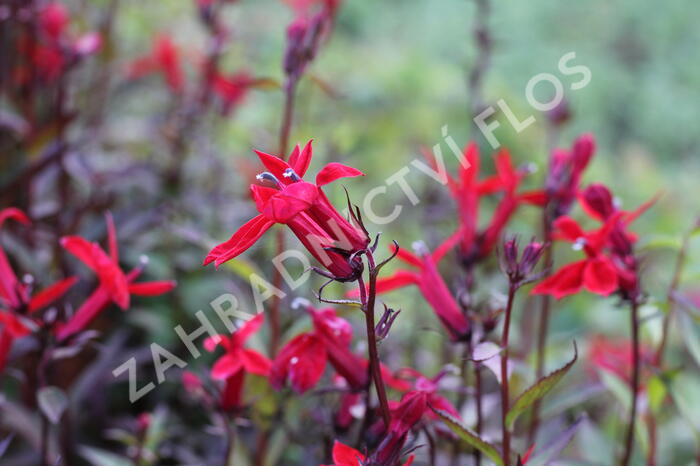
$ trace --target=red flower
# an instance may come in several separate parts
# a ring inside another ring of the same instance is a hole
[[[316,310],[309,306],[307,310],[311,315],[314,327],[314,331],[301,334],[292,339],[284,346],[275,359],[272,364],[270,380],[274,388],[280,389],[288,380],[295,392],[303,393],[314,387],[322,377],[327,361],[331,363],[337,372],[345,379],[352,389],[357,390],[366,386],[367,378],[366,363],[349,350],[352,338],[352,327],[346,320],[338,317],[333,309],[329,308],[320,310]]]
[[[180,58],[180,51],[170,36],[166,35],[160,35],[155,38],[151,53],[135,60],[130,64],[127,74],[132,79],[137,79],[146,75],[157,72],[162,73],[169,88],[175,93],[179,93],[183,90],[184,84],[184,78],[181,67]]]
[[[355,449],[344,444],[336,440],[334,444],[332,455],[334,464],[329,466],[362,466],[367,457]],[[412,454],[402,466],[410,466],[415,458]]]
[[[471,329],[470,324],[439,273],[436,265],[444,256],[462,237],[461,231],[459,231],[448,239],[431,254],[427,250],[423,243],[416,243],[419,256],[400,249],[397,257],[405,263],[418,269],[417,271],[407,270],[399,270],[389,277],[378,279],[377,284],[377,293],[386,293],[410,285],[417,285],[426,300],[431,306],[452,339],[456,341],[468,337]],[[359,295],[359,290],[351,290],[350,295]]]
[[[123,310],[129,309],[131,295],[148,296],[155,296],[169,292],[176,286],[174,281],[162,281],[133,283],[142,271],[141,267],[136,268],[127,274],[121,269],[118,263],[119,259],[115,226],[111,215],[107,215],[107,223],[109,255],[97,243],[89,241],[79,236],[70,236],[61,238],[61,245],[82,262],[96,274],[99,280],[99,286],[85,301],[65,325],[58,332],[58,339],[65,339],[82,330],[112,301]]]
[[[434,408],[445,411],[457,418],[461,417],[458,411],[450,401],[438,392],[440,381],[446,372],[441,372],[433,378],[428,378],[417,370],[410,368],[405,368],[398,371],[397,377],[404,379],[408,378],[413,379],[412,384],[412,390],[425,393],[427,397],[426,400],[428,404]],[[427,415],[432,418],[438,418],[432,410],[428,410]]]
[[[32,329],[37,323],[32,315],[62,297],[77,281],[77,277],[72,277],[62,280],[31,296],[30,286],[20,282],[11,267],[3,249],[0,246],[0,322],[3,326],[0,330],[0,371],[4,368],[7,356],[14,340],[30,333]],[[29,219],[21,210],[14,208],[0,209],[0,230],[6,220],[13,219],[26,225],[31,224]]]
[[[258,175],[258,181],[270,183],[272,187],[251,184],[251,192],[260,214],[245,224],[227,241],[213,248],[204,260],[204,265],[214,262],[217,267],[250,248],[274,223],[286,224],[311,254],[339,280],[354,280],[362,266],[361,260],[353,255],[365,249],[369,243],[369,238],[355,217],[357,225],[353,225],[334,208],[320,188],[342,177],[363,176],[362,172],[338,163],[329,163],[317,174],[316,185],[303,181],[301,177],[306,173],[312,157],[311,140],[302,150],[297,146],[292,153],[288,163],[275,156],[256,151],[262,162],[269,171]]]
[[[579,186],[583,172],[588,165],[595,151],[595,140],[592,134],[583,134],[574,142],[571,150],[555,149],[551,154],[545,186],[548,206],[553,220],[568,213],[573,202],[579,194]]]
[[[542,191],[534,191],[518,194],[517,190],[525,173],[514,168],[508,151],[502,150],[495,157],[497,175],[479,181],[480,162],[478,148],[475,143],[470,143],[463,152],[467,163],[461,164],[459,171],[459,180],[448,175],[447,182],[452,195],[458,205],[462,236],[461,245],[461,253],[464,261],[470,264],[483,259],[492,252],[509,220],[521,204],[544,205],[546,198]],[[503,191],[503,195],[488,226],[479,232],[479,205],[482,196]],[[435,171],[439,170],[438,164],[430,153],[423,152]]]
[[[384,438],[371,457],[379,464],[383,464],[392,465],[398,463],[400,457],[409,432],[422,420],[423,416],[429,409],[428,405],[429,393],[422,391],[412,391],[403,395],[401,400],[392,411],[391,422]]]
[[[205,339],[205,348],[209,351],[213,351],[217,345],[224,346],[226,353],[218,359],[212,368],[211,373],[212,378],[216,380],[222,380],[226,382],[222,399],[222,407],[227,410],[241,406],[241,396],[245,373],[267,377],[270,373],[270,362],[268,358],[254,350],[244,348],[244,345],[251,335],[258,331],[263,322],[264,314],[259,314],[247,322],[230,336],[222,335]]]
[[[631,385],[631,379],[633,364],[633,349],[631,341],[622,339],[612,340],[600,335],[592,336],[589,344],[588,359],[591,368],[601,370],[612,373],[624,381]],[[640,355],[642,363],[651,364],[653,361],[653,349],[644,345],[640,345]]]
[[[240,104],[248,93],[254,81],[248,73],[244,72],[237,73],[229,76],[216,72],[213,77],[210,84],[214,92],[222,102],[222,113],[226,115],[230,114],[234,108]]]
[[[41,31],[54,41],[58,41],[63,34],[65,29],[68,25],[70,20],[67,8],[62,4],[58,2],[50,2],[41,8],[39,16],[39,24]]]
[[[612,260],[604,253],[604,249],[608,243],[611,232],[619,219],[619,216],[614,217],[600,228],[591,232],[584,232],[578,223],[569,216],[561,216],[554,222],[555,238],[567,240],[582,248],[586,255],[586,259],[564,266],[558,271],[541,282],[532,290],[532,294],[548,294],[553,296],[557,299],[577,293],[583,288],[592,293],[608,296],[617,290],[619,280],[617,270]]]

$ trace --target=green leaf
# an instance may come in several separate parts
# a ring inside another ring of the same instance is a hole
[[[224,265],[235,274],[241,278],[247,280],[249,279],[250,275],[255,274],[259,274],[259,269],[251,262],[241,258],[236,258],[228,261]]]
[[[49,421],[53,424],[57,424],[67,407],[68,401],[65,393],[60,388],[53,386],[48,386],[40,389],[37,394],[37,398],[38,404],[42,412]]]
[[[511,429],[515,421],[525,410],[537,401],[544,397],[567,373],[576,361],[578,356],[576,345],[574,341],[574,356],[571,361],[561,368],[553,372],[539,380],[533,385],[523,392],[514,402],[508,412],[506,418],[507,427]]]
[[[457,419],[453,416],[445,411],[430,407],[442,420],[461,440],[480,451],[498,466],[502,466],[503,462],[499,452],[494,445],[484,440],[465,426]]]

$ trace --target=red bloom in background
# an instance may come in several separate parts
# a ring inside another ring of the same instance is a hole
[[[3,249],[0,246],[0,323],[2,327],[0,331],[0,371],[4,368],[10,348],[15,339],[29,334],[36,323],[34,314],[62,297],[77,281],[77,277],[72,277],[62,280],[31,296],[30,286],[20,282],[11,267]],[[21,210],[14,208],[0,209],[0,230],[6,220],[12,219],[26,225],[30,225],[30,220]]]
[[[519,194],[517,190],[525,173],[514,168],[508,150],[501,150],[495,157],[496,175],[482,180],[478,180],[480,169],[480,159],[477,145],[472,142],[463,150],[466,162],[460,165],[458,180],[447,175],[447,183],[453,197],[457,203],[462,235],[460,250],[465,263],[474,263],[486,257],[492,252],[509,220],[521,204],[545,205],[546,197],[543,191],[533,191]],[[479,205],[483,196],[500,192],[504,193],[486,229],[479,231]],[[435,171],[441,169],[431,153],[423,152]]]
[[[241,397],[245,374],[249,373],[265,377],[269,376],[271,364],[268,358],[254,350],[244,348],[244,344],[254,333],[258,331],[264,320],[264,314],[260,314],[248,321],[230,336],[222,335],[205,339],[205,348],[209,351],[214,351],[217,345],[223,346],[227,352],[212,366],[211,375],[213,379],[226,381],[222,398],[222,408],[227,409],[241,407]]]
[[[255,81],[248,73],[244,72],[237,73],[227,76],[217,71],[213,76],[210,84],[214,92],[222,102],[222,113],[226,115],[230,114],[245,98]]]
[[[131,295],[144,296],[157,296],[171,291],[175,286],[175,281],[161,281],[133,283],[142,271],[142,267],[137,267],[127,274],[120,268],[116,232],[111,214],[107,216],[108,248],[109,255],[96,242],[91,242],[79,236],[70,236],[61,238],[61,245],[93,271],[97,275],[99,282],[97,289],[88,297],[67,323],[58,330],[58,339],[65,339],[84,329],[112,301],[123,310],[129,309]]]
[[[601,228],[586,233],[577,222],[568,216],[561,216],[554,223],[554,238],[572,242],[586,254],[587,258],[565,266],[551,276],[544,280],[532,290],[532,294],[549,294],[559,299],[565,296],[579,292],[582,288],[599,295],[608,296],[619,289],[627,295],[638,293],[637,261],[633,253],[633,244],[636,240],[636,236],[627,230],[628,225],[650,207],[656,201],[653,199],[631,212],[623,211],[614,206],[612,194],[605,185],[595,184],[587,188],[581,194],[580,199],[584,210],[597,220],[604,222]]]
[[[355,449],[338,441],[335,441],[332,453],[333,465],[326,465],[329,466],[362,466],[367,457]],[[402,466],[409,466],[413,463],[414,457],[412,454]]]
[[[545,183],[545,190],[547,197],[547,205],[550,210],[550,215],[555,219],[568,213],[572,204],[578,195],[580,183],[583,172],[588,165],[595,151],[595,140],[592,134],[583,134],[574,141],[571,150],[559,149],[553,149],[549,163],[549,170]]]
[[[349,322],[337,316],[334,310],[330,308],[317,310],[309,306],[307,310],[311,316],[314,327],[313,331],[300,334],[288,342],[273,361],[270,377],[271,384],[278,390],[288,381],[294,390],[301,394],[314,387],[322,376],[327,362],[331,363],[336,371],[342,376],[352,389],[356,390],[364,388],[367,382],[366,362],[352,353],[349,348],[352,340],[352,328]]]
[[[445,397],[439,394],[438,390],[440,381],[446,372],[441,372],[433,378],[429,378],[413,368],[404,368],[398,371],[397,376],[400,379],[412,379],[412,390],[426,393],[427,404],[434,408],[448,412],[456,418],[459,419],[461,416],[458,411],[450,401]],[[437,419],[437,417],[432,410],[428,410],[427,415],[432,418]],[[401,390],[405,392],[410,390]]]
[[[19,36],[17,49],[28,63],[20,66],[15,70],[15,81],[19,84],[27,84],[30,77],[35,75],[45,82],[53,82],[59,77],[78,59],[98,51],[101,46],[101,36],[95,32],[89,32],[76,37],[70,36],[67,30],[70,23],[70,16],[67,7],[59,2],[51,2],[44,5],[39,11],[37,29],[36,34]]]
[[[532,290],[532,294],[548,294],[553,296],[557,299],[577,293],[583,288],[592,293],[607,296],[615,292],[618,288],[618,273],[613,261],[603,252],[609,241],[610,235],[620,217],[613,218],[600,228],[591,232],[585,232],[575,220],[567,216],[562,216],[554,222],[554,232],[555,238],[572,242],[578,247],[582,248],[586,255],[586,259],[564,266],[558,271],[541,282]]]
[[[377,280],[377,293],[385,293],[411,285],[416,285],[454,341],[468,337],[471,329],[470,324],[439,273],[437,265],[447,252],[455,246],[462,236],[463,232],[459,231],[449,238],[430,255],[423,243],[416,243],[419,254],[413,254],[400,248],[397,257],[403,262],[417,269],[416,271],[410,270],[399,270],[390,276]],[[349,295],[358,296],[359,290],[352,290]]]
[[[245,224],[226,241],[213,248],[205,258],[204,265],[214,262],[218,266],[235,257],[249,248],[275,223],[286,224],[299,239],[309,252],[338,280],[354,280],[363,265],[358,257],[352,258],[354,254],[365,249],[370,242],[367,234],[353,215],[355,225],[346,220],[331,204],[320,188],[342,177],[354,177],[364,175],[359,170],[337,163],[329,163],[318,173],[315,185],[301,180],[309,166],[312,156],[311,140],[302,150],[297,146],[290,156],[289,163],[272,155],[256,151],[262,163],[269,171],[258,175],[258,180],[273,186],[251,185],[251,192],[260,214]]]
[[[588,354],[589,369],[597,369],[609,372],[615,375],[627,383],[631,385],[632,372],[633,368],[633,347],[631,341],[624,339],[613,340],[601,335],[595,335],[590,340]],[[640,357],[643,364],[651,364],[653,361],[653,349],[644,345],[640,345]]]
[[[181,67],[180,51],[170,36],[162,34],[156,37],[153,43],[152,50],[149,54],[135,60],[129,65],[127,75],[132,79],[137,79],[149,74],[156,73],[161,73],[170,89],[175,93],[180,93],[184,87],[184,76]]]

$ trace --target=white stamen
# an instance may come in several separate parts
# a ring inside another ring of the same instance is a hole
[[[586,243],[586,239],[582,237],[580,237],[573,243],[572,248],[574,250],[579,251],[583,249]]]

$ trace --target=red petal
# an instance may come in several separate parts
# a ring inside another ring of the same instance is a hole
[[[57,334],[59,340],[63,340],[86,328],[89,324],[110,302],[110,295],[105,285],[101,285],[86,299],[80,307],[65,325],[58,329]]]
[[[358,466],[365,460],[365,456],[358,451],[338,441],[335,441],[332,454],[333,460],[336,466]]]
[[[327,165],[317,174],[316,183],[319,187],[330,183],[340,178],[347,177],[351,177],[364,176],[364,173],[354,168],[335,162]]]
[[[264,217],[264,216],[260,215],[252,219],[235,232],[228,241],[220,244],[211,250],[205,259],[203,265],[207,265],[213,261],[217,266],[235,257],[246,250],[254,244],[274,223]]]
[[[412,272],[399,270],[392,276],[377,280],[377,293],[385,293],[409,285],[416,284],[419,280],[418,275]]]
[[[306,173],[310,164],[312,157],[312,144],[313,140],[310,140],[305,146],[303,150],[300,153],[298,149],[298,145],[295,150],[289,159],[289,164],[293,169],[299,177],[303,177]]]
[[[54,284],[34,295],[31,299],[29,305],[29,313],[34,312],[47,306],[64,295],[79,279],[76,277],[70,277]]]
[[[223,335],[217,335],[215,336],[210,336],[205,339],[203,345],[205,349],[209,352],[213,352],[220,343],[223,346],[228,347],[229,336]]]
[[[273,387],[281,388],[288,379],[293,389],[300,394],[315,386],[323,374],[327,358],[325,346],[320,338],[313,334],[306,333],[298,336],[291,340],[280,352],[273,362],[270,372],[270,381]]]
[[[262,163],[270,173],[272,173],[280,182],[285,183],[286,177],[284,177],[284,174],[287,169],[291,168],[289,164],[280,158],[276,156],[263,152],[255,150],[255,152],[258,156]]]
[[[523,203],[537,206],[542,207],[546,206],[548,201],[548,197],[545,191],[541,190],[537,190],[524,193],[518,196],[518,200]]]
[[[607,296],[616,291],[618,287],[618,276],[615,268],[608,258],[602,257],[593,259],[589,259],[583,275],[583,280],[585,288],[589,291],[596,294]]]
[[[412,265],[418,268],[422,267],[423,262],[421,258],[410,252],[404,248],[400,248],[397,254],[397,258],[410,265]],[[395,245],[391,244],[390,247],[392,252],[395,251]]]
[[[588,260],[583,260],[565,266],[553,275],[544,280],[532,290],[531,294],[548,294],[554,296],[557,300],[565,296],[577,293],[583,287],[583,276]]]
[[[255,202],[256,202],[256,206],[259,212],[263,211],[268,201],[274,196],[280,193],[280,191],[276,189],[264,186],[256,185],[251,185],[250,187],[251,195]]]
[[[535,448],[536,445],[534,443],[526,452],[522,457],[521,460],[522,465],[526,465]]]
[[[309,209],[318,197],[319,193],[318,187],[310,183],[302,182],[298,182],[286,187],[276,195],[270,198],[264,206],[262,213],[269,219],[279,223],[287,223],[302,211]]]
[[[172,291],[176,286],[176,281],[153,281],[151,282],[145,282],[130,284],[128,288],[129,293],[138,296],[158,296]]]
[[[569,216],[562,216],[555,220],[553,225],[557,233],[562,238],[574,242],[577,240],[586,236],[586,234],[577,222]]]
[[[243,346],[243,345],[251,335],[258,331],[264,321],[264,314],[260,313],[254,317],[243,324],[232,336],[233,343],[238,346]]]
[[[235,354],[227,353],[218,359],[212,368],[211,373],[212,378],[216,380],[224,380],[232,376],[243,368],[242,358],[239,358],[240,354]]]
[[[30,225],[31,221],[24,212],[17,208],[12,207],[0,210],[0,229],[6,220],[11,219],[15,220],[25,225]]]
[[[72,254],[92,270],[95,271],[97,267],[93,255],[94,248],[100,248],[96,244],[92,243],[81,237],[77,236],[69,236],[61,238],[60,242],[61,246]]]
[[[24,323],[20,319],[17,315],[9,311],[0,310],[0,324],[2,324],[3,330],[8,333],[15,338],[18,338],[26,335],[30,333],[30,329],[26,327]]]
[[[246,371],[253,374],[263,376],[268,376],[270,372],[271,363],[269,359],[256,351],[247,349],[240,352],[242,363]]]
[[[440,262],[444,255],[451,250],[460,242],[464,235],[464,231],[463,228],[459,228],[458,230],[449,237],[440,245],[436,248],[432,255],[433,260],[436,264]]]
[[[505,189],[515,189],[519,180],[519,176],[512,164],[511,158],[508,150],[502,149],[496,156],[495,165],[502,184]]]

